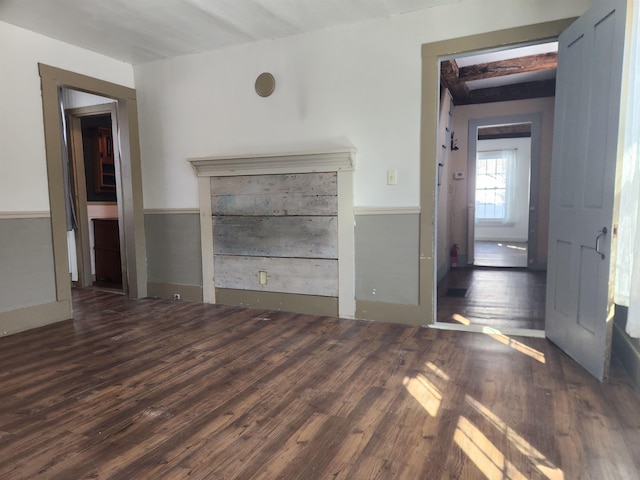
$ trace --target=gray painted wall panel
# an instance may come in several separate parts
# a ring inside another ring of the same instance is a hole
[[[382,215],[366,215],[356,216],[355,241],[356,299],[411,305],[418,304],[419,294],[419,214],[384,214]]]
[[[218,288],[225,288],[325,296],[338,296],[338,260],[307,259],[301,258],[275,258],[236,256],[216,256],[214,264],[214,285]],[[258,271],[267,271],[267,285],[260,285],[258,279]]]
[[[148,270],[148,281],[154,283],[186,285],[202,285],[202,272],[199,215],[194,213],[185,214],[170,213],[166,214],[145,214],[145,223]]]
[[[53,254],[51,227],[50,218],[0,219],[0,311],[5,312],[48,303],[56,301],[56,287]]]
[[[241,255],[252,256],[318,258],[333,259],[337,258],[337,217],[307,216],[292,216],[288,217],[215,217],[213,226],[214,238],[214,255]]]

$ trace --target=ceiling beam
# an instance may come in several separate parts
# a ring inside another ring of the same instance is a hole
[[[478,128],[478,140],[498,139],[505,138],[524,138],[531,137],[531,123],[525,123],[521,124],[518,124],[482,127]]]
[[[459,68],[458,73],[459,80],[466,82],[504,76],[514,74],[553,69],[557,68],[557,52],[548,53],[485,63],[477,64]]]
[[[441,74],[440,76],[442,85],[449,90],[454,100],[454,103],[465,102],[469,103],[470,97],[470,93],[465,83],[459,79],[459,69],[455,60],[441,61]]]
[[[555,96],[555,79],[542,81],[530,82],[475,90],[471,91],[468,98],[458,102],[454,100],[455,105],[462,105],[486,103],[527,99],[534,98],[550,97]]]

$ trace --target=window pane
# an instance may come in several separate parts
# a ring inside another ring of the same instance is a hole
[[[507,161],[499,154],[502,152],[483,152],[483,158],[478,158],[476,164],[476,219],[487,220],[504,220],[506,217],[507,167]]]

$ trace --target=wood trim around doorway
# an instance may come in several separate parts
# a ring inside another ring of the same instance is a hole
[[[39,72],[41,80],[46,155],[48,178],[57,302],[71,302],[71,285],[68,269],[68,257],[63,173],[62,168],[61,127],[62,129],[58,92],[61,86],[116,99],[121,151],[122,206],[125,244],[121,248],[126,251],[129,292],[131,298],[144,298],[147,293],[146,247],[145,246],[141,169],[136,92],[130,88],[39,63]]]

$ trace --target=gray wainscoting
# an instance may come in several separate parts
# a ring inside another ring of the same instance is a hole
[[[419,214],[369,214],[356,216],[355,243],[356,299],[361,300],[398,304],[418,305],[419,295],[419,244]]]
[[[183,299],[202,301],[202,273],[199,213],[145,213],[145,226],[147,251],[149,296],[169,297],[174,293],[180,293]]]
[[[49,303],[56,301],[56,285],[54,267],[51,226],[50,218],[10,218],[0,220],[0,312],[6,312]]]

